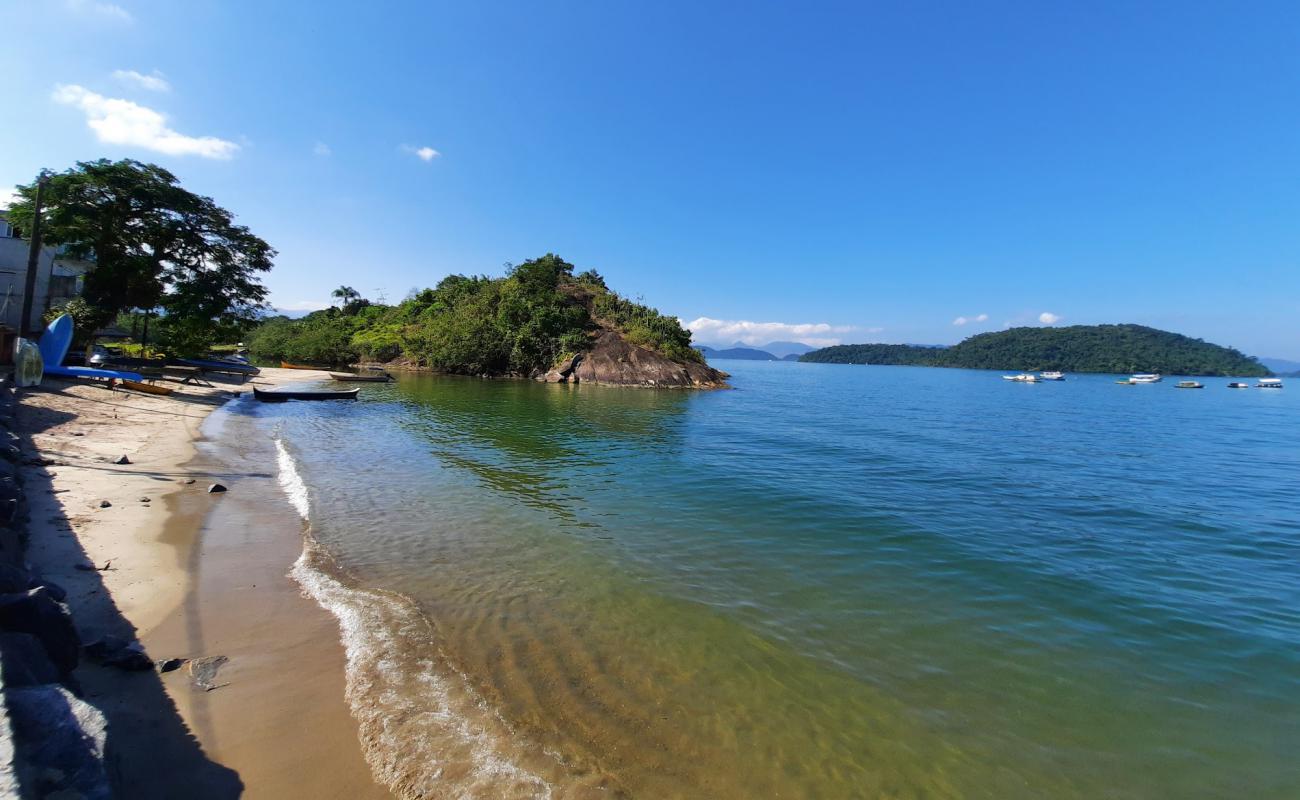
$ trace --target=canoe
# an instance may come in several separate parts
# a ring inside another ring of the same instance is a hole
[[[360,390],[356,389],[341,391],[297,391],[275,390],[262,390],[254,387],[254,395],[260,402],[284,402],[290,400],[355,400]]]
[[[260,374],[260,370],[256,367],[251,365],[232,361],[199,359],[172,359],[177,365],[197,367],[206,371],[217,372],[227,372],[235,374],[254,375]]]
[[[169,395],[173,393],[174,389],[170,387],[138,382],[129,380],[124,380],[119,383],[124,388],[140,392],[157,395]]]
[[[280,367],[284,369],[313,370],[319,370],[319,367],[302,365],[292,364],[281,360]]]
[[[143,382],[143,376],[134,372],[78,367],[50,366],[46,365],[44,369],[44,375],[48,376],[61,377],[95,379],[107,379],[111,380]]]
[[[392,380],[392,377],[386,373],[367,375],[348,373],[340,373],[330,372],[329,374],[332,379],[336,381],[347,382],[387,382]]]

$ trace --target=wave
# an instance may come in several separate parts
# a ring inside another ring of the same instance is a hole
[[[551,798],[551,787],[542,777],[521,766],[505,752],[514,738],[508,727],[436,651],[432,626],[409,599],[396,593],[345,586],[331,557],[311,535],[307,488],[287,447],[276,437],[280,483],[290,502],[307,523],[303,551],[288,573],[306,595],[337,618],[346,658],[346,698],[359,726],[364,756],[377,779],[403,798]]]

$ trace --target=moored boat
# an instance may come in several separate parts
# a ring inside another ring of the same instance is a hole
[[[285,361],[280,361],[280,368],[285,369],[310,370],[319,370],[324,369],[319,367],[304,365],[293,364]]]
[[[1160,374],[1144,374],[1141,373],[1132,375],[1131,382],[1137,384],[1145,384],[1161,382],[1163,379]]]
[[[1050,381],[1062,381],[1066,379],[1063,373],[1059,371],[1042,371],[1039,376],[1039,380]]]
[[[1176,388],[1183,389],[1200,389],[1205,387],[1199,382],[1187,380],[1188,381],[1180,381],[1176,386]]]
[[[340,391],[302,391],[280,390],[262,390],[254,387],[254,397],[261,402],[284,402],[290,400],[352,400],[356,399],[360,390],[355,389]]]
[[[1230,382],[1227,386],[1227,388],[1239,389],[1250,388],[1248,383],[1242,382]]]
[[[1262,388],[1279,389],[1283,388],[1282,380],[1278,378],[1261,378],[1256,385],[1256,388]]]
[[[329,375],[333,380],[343,382],[388,382],[393,380],[392,376],[384,372],[380,372],[369,374],[343,373],[330,372]]]
[[[1013,376],[1009,375],[1002,376],[1004,380],[1016,382],[1029,383],[1035,383],[1039,381],[1038,377],[1031,374],[1024,373]]]

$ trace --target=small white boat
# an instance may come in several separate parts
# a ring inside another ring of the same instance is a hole
[[[1133,374],[1130,381],[1135,384],[1148,384],[1160,382],[1164,379],[1160,374]]]
[[[1176,388],[1183,389],[1201,389],[1205,387],[1199,382],[1187,380],[1188,381],[1180,381],[1176,386]]]
[[[1016,375],[1006,375],[1002,376],[1004,380],[1016,382],[1029,383],[1035,383],[1039,381],[1038,377],[1031,374],[1024,373]]]
[[[1046,381],[1062,381],[1066,379],[1063,373],[1058,371],[1044,371],[1039,374],[1039,379]]]
[[[1242,382],[1230,382],[1227,386],[1227,388],[1237,389],[1241,389],[1250,388],[1248,383]]]
[[[1282,380],[1278,378],[1261,378],[1256,385],[1256,388],[1262,388],[1279,389],[1283,388]]]

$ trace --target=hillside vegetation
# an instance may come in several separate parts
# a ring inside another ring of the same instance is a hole
[[[806,354],[800,360],[808,362],[829,363],[932,366],[1025,371],[1056,370],[1071,372],[1125,373],[1146,372],[1181,375],[1228,376],[1264,376],[1270,374],[1265,366],[1238,351],[1171,332],[1130,324],[1048,328],[1023,327],[973,336],[950,348],[932,348],[907,345],[867,344],[829,347]]]
[[[372,304],[362,298],[294,320],[279,316],[266,321],[251,334],[248,345],[255,359],[337,367],[360,360],[389,362],[400,358],[418,366],[460,374],[535,376],[591,348],[598,333],[615,330],[625,341],[679,362],[704,363],[701,355],[691,347],[690,333],[674,318],[616,295],[595,270],[574,274],[574,266],[552,253],[508,268],[505,277],[451,275],[431,289],[415,292],[397,306]]]

